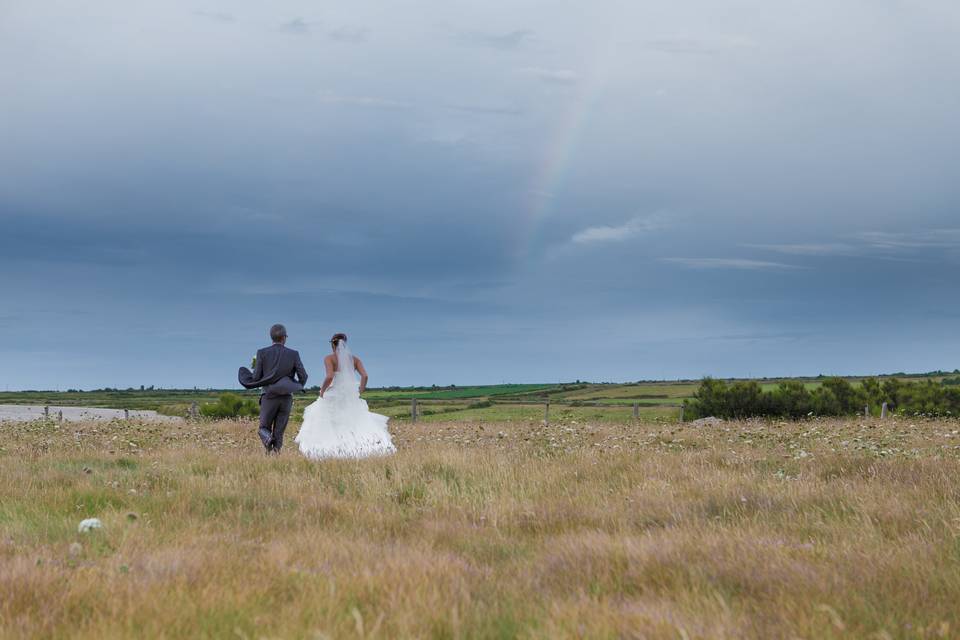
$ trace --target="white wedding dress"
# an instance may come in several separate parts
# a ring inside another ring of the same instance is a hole
[[[359,396],[359,382],[355,373],[354,359],[344,340],[337,348],[337,359],[338,367],[331,386],[322,397],[306,407],[301,428],[295,440],[303,454],[310,459],[335,458],[357,458],[393,454],[396,450],[387,427],[388,417],[370,412],[367,403]]]

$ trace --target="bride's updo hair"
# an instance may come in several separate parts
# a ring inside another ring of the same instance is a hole
[[[330,342],[333,347],[336,348],[339,346],[340,342],[347,342],[347,335],[343,333],[337,333],[331,338]]]

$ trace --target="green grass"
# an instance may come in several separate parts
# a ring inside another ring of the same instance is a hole
[[[588,385],[583,388],[561,395],[564,400],[580,400],[613,399],[630,400],[675,398],[680,399],[691,397],[698,387],[698,383],[638,383],[634,384]]]
[[[379,400],[383,399],[402,400],[416,399],[433,400],[477,398],[483,398],[516,395],[520,396],[546,392],[559,388],[561,385],[527,384],[506,384],[500,385],[447,388],[441,389],[431,389],[415,388],[394,390],[372,389],[364,396],[369,400]]]
[[[443,387],[371,388],[363,395],[373,410],[397,420],[409,420],[412,399],[418,400],[421,420],[512,421],[542,420],[544,403],[548,398],[551,404],[551,416],[567,415],[572,419],[623,420],[631,418],[633,403],[640,405],[640,418],[647,420],[675,419],[679,414],[679,406],[695,394],[699,382],[651,382],[612,384],[577,383],[555,384],[508,384],[481,386]],[[0,404],[19,404],[100,407],[137,410],[155,410],[163,414],[186,416],[192,403],[202,405],[216,403],[224,390],[148,390],[131,389],[87,392],[26,391],[22,392],[0,392]],[[298,421],[307,405],[316,399],[317,391],[312,389],[296,397],[293,418]],[[764,390],[773,390],[782,380],[768,379],[760,382]],[[814,389],[822,383],[813,377],[801,379],[807,389]],[[257,399],[258,391],[230,391],[251,399]],[[848,378],[854,384],[859,384],[863,378]],[[919,379],[915,376],[904,376],[904,380]]]

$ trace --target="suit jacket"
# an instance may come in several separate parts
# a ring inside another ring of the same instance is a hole
[[[243,366],[239,369],[238,378],[241,385],[248,389],[263,388],[262,395],[269,397],[285,396],[302,391],[306,383],[308,377],[298,352],[287,348],[281,344],[277,343],[257,351],[255,368],[253,372]]]

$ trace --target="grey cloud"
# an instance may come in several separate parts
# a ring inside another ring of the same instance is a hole
[[[525,67],[517,70],[518,73],[535,78],[546,83],[564,85],[571,85],[579,82],[579,74],[573,70],[567,69],[547,69],[535,67]]]
[[[415,16],[365,3],[269,2],[172,0],[132,5],[93,0],[81,28],[63,20],[54,2],[4,2],[0,58],[18,61],[0,104],[0,297],[20,320],[0,333],[1,385],[87,385],[184,380],[182,362],[190,361],[190,383],[233,382],[233,363],[281,314],[304,338],[346,327],[380,364],[375,379],[396,384],[502,381],[504,368],[489,344],[517,345],[511,380],[776,371],[933,368],[960,363],[960,342],[952,339],[960,307],[953,276],[960,251],[956,165],[960,87],[943,79],[960,52],[951,0],[907,3],[807,1],[801,19],[772,3],[661,3],[653,16],[645,3],[596,0],[588,6],[490,1],[466,5],[424,0]],[[702,342],[711,335],[769,335],[809,329],[803,348],[782,344]],[[289,293],[261,312],[249,297],[216,290],[218,281]],[[144,328],[108,352],[85,341],[109,323]],[[211,327],[210,340],[187,344],[163,332],[182,326]],[[670,211],[670,230],[650,232],[633,213]],[[48,362],[10,357],[25,342],[60,354]],[[89,311],[85,318],[45,316],[32,311],[48,304]],[[597,336],[597,358],[569,357],[583,335]],[[86,53],[64,65],[48,55],[64,42]],[[671,320],[651,322],[640,347],[636,322],[652,310]],[[315,292],[309,287],[368,292],[367,297]],[[159,56],[172,32],[178,34],[175,54]],[[879,299],[910,300],[876,313]],[[117,13],[127,29],[93,17]],[[426,327],[446,343],[418,340]],[[430,300],[398,301],[375,292]],[[468,313],[455,300],[477,303]]]
[[[369,29],[362,27],[357,27],[343,26],[328,30],[326,33],[327,37],[337,42],[357,44],[367,42],[369,34]]]
[[[298,17],[283,23],[280,26],[281,31],[294,35],[306,35],[310,33],[314,23],[305,21],[302,17]]]
[[[642,234],[660,230],[666,227],[665,221],[659,217],[636,217],[618,226],[596,226],[583,229],[572,236],[571,241],[576,244],[596,244],[612,242],[620,242]]]
[[[845,242],[801,243],[751,243],[741,245],[746,247],[789,255],[829,257],[864,257],[897,260],[929,250],[944,249],[942,250],[960,249],[960,229],[951,229],[947,228],[898,232],[869,231],[853,234],[851,241]]]
[[[806,269],[806,267],[782,263],[739,258],[686,258],[675,257],[671,258],[662,258],[661,261],[695,269],[722,269],[745,270],[791,270]]]
[[[766,341],[793,341],[808,337],[812,334],[808,331],[793,331],[789,332],[764,332],[724,335],[706,336],[702,339],[710,341],[735,342]]]
[[[218,12],[202,11],[198,10],[193,12],[193,15],[217,22],[224,23],[233,23],[237,21],[233,14],[222,12]]]
[[[745,244],[741,246],[790,255],[811,256],[857,256],[862,254],[862,248],[848,243],[788,243],[786,244]]]
[[[718,37],[702,37],[668,36],[647,40],[642,43],[643,48],[648,50],[674,54],[689,54],[704,55],[713,54],[728,50],[753,48],[757,45],[750,39],[736,36]]]
[[[460,104],[446,104],[443,108],[453,111],[482,114],[493,115],[518,116],[524,113],[522,109],[507,107],[494,107]]]
[[[465,42],[481,46],[504,50],[511,50],[521,48],[530,42],[534,36],[534,32],[529,29],[519,29],[505,33],[492,33],[471,31],[460,33],[460,39]]]
[[[960,248],[960,229],[951,228],[902,232],[892,232],[870,231],[858,234],[859,239],[867,246],[879,249],[925,249],[934,248],[951,249]]]
[[[420,105],[410,102],[375,96],[351,95],[344,95],[333,92],[323,91],[318,94],[318,100],[325,104],[335,104],[350,105],[368,108],[398,110],[414,109],[423,110],[427,109],[427,105]],[[440,108],[450,111],[488,115],[509,116],[518,116],[524,113],[521,109],[508,107],[493,107],[463,104],[443,104]]]
[[[316,21],[308,21],[301,17],[297,17],[280,25],[280,30],[288,34],[301,36],[310,35],[317,32],[334,42],[356,44],[366,42],[369,34],[369,28],[357,26],[341,26],[317,31],[322,22]]]
[[[318,101],[325,104],[335,104],[350,105],[368,108],[381,109],[409,109],[414,107],[413,103],[378,97],[368,96],[343,95],[332,92],[325,91],[320,93],[317,97]]]

